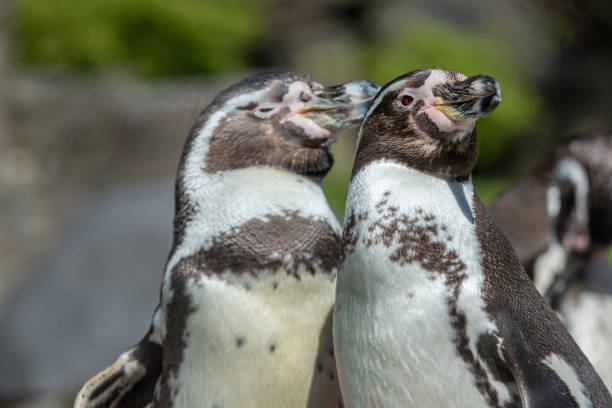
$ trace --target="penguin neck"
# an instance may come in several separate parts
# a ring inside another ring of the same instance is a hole
[[[263,166],[256,166],[211,174],[204,172],[202,166],[198,166],[198,170],[180,169],[176,185],[176,209],[174,223],[174,242],[167,267],[171,267],[180,259],[211,247],[215,238],[222,234],[227,234],[254,220],[264,221],[279,217],[288,218],[299,217],[323,221],[330,225],[338,235],[342,230],[326,200],[319,179],[304,176],[282,169]],[[189,166],[189,158],[184,162]]]
[[[421,130],[413,130],[414,123],[409,122],[398,128],[394,118],[383,116],[374,120],[365,120],[359,132],[359,140],[352,174],[352,178],[364,167],[371,163],[382,159],[393,160],[415,169],[436,175],[458,176],[467,179],[475,166],[478,153],[477,135],[475,127],[468,136],[455,140],[447,140],[443,138],[433,137]]]
[[[387,197],[393,196],[398,204],[397,211],[406,210],[411,211],[416,209],[426,211],[433,209],[452,212],[464,217],[472,224],[474,220],[472,208],[475,195],[472,182],[471,175],[464,179],[457,178],[452,176],[429,173],[410,167],[403,163],[394,160],[382,159],[373,162],[362,169],[354,178],[349,189],[348,210],[352,207],[361,207],[362,211],[379,210],[382,202],[386,205]]]
[[[238,224],[251,218],[260,217],[285,211],[299,211],[309,215],[327,216],[330,210],[323,193],[320,179],[301,175],[282,169],[264,166],[255,166],[246,168],[209,174],[203,172],[196,178],[191,178],[186,174],[182,180],[177,180],[176,197],[177,206],[174,219],[175,232],[183,226],[187,227],[191,224],[206,222],[214,224],[220,221],[223,225]],[[215,235],[216,229],[205,228],[206,235]]]

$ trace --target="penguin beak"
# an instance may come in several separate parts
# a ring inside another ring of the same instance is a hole
[[[462,81],[449,82],[437,85],[432,89],[433,93],[436,98],[435,107],[452,120],[480,119],[493,111],[502,100],[502,94],[498,83],[493,77],[485,75],[477,75],[468,78]]]
[[[591,243],[588,226],[578,222],[572,222],[565,233],[563,234],[561,242],[562,246],[569,252],[584,253],[588,252]]]
[[[373,82],[363,80],[350,82],[314,91],[314,97],[309,101],[305,103],[302,111],[302,115],[312,120],[318,125],[329,130],[334,130],[348,128],[358,125],[362,120],[365,115],[370,104],[380,88],[378,85]]]

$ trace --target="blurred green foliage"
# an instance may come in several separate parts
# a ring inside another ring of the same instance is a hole
[[[323,188],[331,208],[338,219],[341,223],[343,222],[346,202],[349,184],[349,182],[343,178],[335,177],[326,177],[323,181]]]
[[[274,30],[264,16],[276,4],[272,1],[228,0],[16,0],[15,32],[21,60],[30,65],[52,66],[58,69],[87,72],[126,68],[138,74],[150,77],[234,71],[250,68],[253,53],[259,49],[275,48],[266,44]],[[484,172],[504,167],[498,165],[519,134],[537,132],[538,118],[542,116],[542,103],[535,87],[524,74],[524,63],[518,59],[515,45],[486,30],[430,17],[412,16],[408,24],[385,24],[366,38],[351,38],[343,42],[343,49],[352,49],[357,56],[354,65],[347,61],[346,76],[365,77],[383,84],[397,76],[413,69],[438,66],[468,74],[490,74],[500,81],[504,99],[494,113],[478,122],[480,150],[478,169]],[[334,66],[342,62],[321,58],[316,61],[322,72],[334,71]]]
[[[485,205],[489,206],[495,197],[504,190],[511,185],[514,180],[509,177],[501,177],[481,175],[478,175],[473,177],[474,190]]]
[[[379,37],[376,42],[364,49],[363,61],[368,78],[383,84],[404,73],[418,68],[437,67],[461,72],[467,75],[487,74],[496,78],[500,84],[504,100],[491,115],[478,121],[478,129],[480,150],[479,169],[488,170],[496,167],[496,162],[502,158],[505,150],[510,146],[516,136],[527,131],[532,132],[541,109],[542,102],[533,85],[526,81],[513,45],[491,33],[480,31],[472,31],[465,27],[456,26],[451,23],[429,18],[420,18],[412,23],[393,27]]]
[[[93,71],[117,67],[130,69],[141,75],[158,76],[246,69],[246,57],[262,33],[262,5],[246,0],[55,0],[17,0],[16,5],[16,20],[14,28],[18,41],[17,49],[24,63],[51,66],[61,69],[84,71]]]

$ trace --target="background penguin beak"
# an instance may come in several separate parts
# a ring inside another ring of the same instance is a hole
[[[306,117],[312,120],[320,126],[331,130],[351,127],[359,124],[365,115],[370,104],[380,88],[376,83],[364,80],[350,82],[318,90],[314,92],[314,98],[310,101],[306,103],[302,114]]]
[[[433,88],[433,92],[436,97],[436,108],[442,112],[451,119],[455,120],[476,119],[482,118],[492,112],[502,100],[501,90],[498,83],[493,77],[485,75],[477,75],[468,78],[462,81],[451,82],[438,85]]]

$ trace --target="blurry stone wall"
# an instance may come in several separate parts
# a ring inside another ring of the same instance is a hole
[[[234,79],[210,81],[197,80],[170,81],[147,83],[118,77],[97,79],[39,75],[24,76],[2,69],[2,91],[0,119],[0,223],[4,230],[0,235],[0,277],[4,280],[0,287],[0,301],[13,280],[15,272],[24,270],[28,260],[34,258],[55,239],[59,224],[82,206],[85,199],[111,186],[173,177],[183,142],[195,117],[221,87]]]

